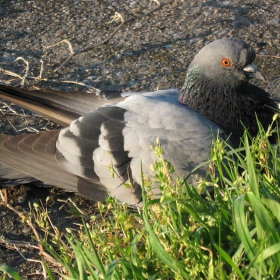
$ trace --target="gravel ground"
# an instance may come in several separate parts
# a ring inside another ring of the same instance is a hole
[[[258,1],[248,1],[172,0],[159,0],[162,6],[152,13],[146,14],[157,6],[156,1],[141,0],[137,1],[125,0],[121,1],[107,0],[33,0],[0,0],[0,69],[0,82],[20,85],[21,80],[4,74],[3,69],[15,72],[23,76],[25,72],[25,65],[22,60],[14,61],[18,56],[28,60],[30,69],[25,86],[50,87],[73,91],[94,88],[110,90],[139,91],[182,87],[186,69],[196,52],[208,42],[224,37],[238,37],[248,42],[256,49],[258,56],[255,63],[267,77],[267,82],[260,85],[280,96],[280,70],[279,66],[280,46],[279,30],[280,26],[280,5],[278,0]],[[49,206],[52,210],[54,219],[62,228],[74,221],[64,218],[68,214],[66,210],[57,211],[60,204],[56,199],[70,196],[87,212],[93,211],[93,204],[79,197],[51,188],[47,189],[29,186],[8,189],[10,204],[28,212],[28,201],[33,202],[50,197]],[[7,263],[13,266],[27,279],[44,279],[39,274],[41,270],[40,264],[25,261],[12,247],[0,242],[0,263]],[[22,241],[31,241],[30,233],[26,226],[22,225],[19,218],[4,206],[0,206],[0,234],[11,240]],[[70,50],[65,43],[46,49],[45,46],[50,46],[64,39],[69,39],[75,52],[95,45],[108,38],[120,24],[120,21],[110,22],[116,12],[120,13],[126,22],[107,43],[98,45],[93,49],[75,56],[57,72],[52,71],[66,59]],[[14,123],[18,131],[26,126],[26,114],[16,114],[8,110],[10,105],[0,102],[0,131],[13,132],[10,123]],[[39,120],[36,116],[28,114],[28,126],[49,129],[56,126],[45,120]],[[28,258],[39,259],[36,250],[23,249],[23,254]],[[44,61],[43,80],[33,79],[40,74],[40,59]],[[18,108],[13,106],[17,113],[23,112]],[[11,121],[6,121],[8,115]],[[5,112],[5,118],[1,112]]]

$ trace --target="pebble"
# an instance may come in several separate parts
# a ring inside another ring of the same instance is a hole
[[[234,4],[230,1],[222,1],[221,4],[223,6],[230,6]]]
[[[137,71],[142,74],[143,73],[147,72],[149,68],[147,67],[142,67]]]
[[[280,18],[278,17],[276,18],[274,18],[268,21],[267,24],[270,25],[279,26],[280,24]]]
[[[115,74],[119,77],[123,77],[124,76],[124,72],[122,71],[120,71]]]
[[[129,7],[131,8],[135,8],[138,4],[138,2],[136,1],[132,1],[131,3],[130,1]]]
[[[24,203],[26,201],[27,197],[25,196],[18,196],[17,199],[19,203]]]

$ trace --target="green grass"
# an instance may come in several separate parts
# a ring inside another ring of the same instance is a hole
[[[69,231],[65,236],[49,223],[47,211],[36,204],[31,211],[33,218],[45,233],[41,238],[46,249],[63,267],[52,268],[44,261],[44,265],[51,280],[56,278],[57,273],[65,279],[234,279],[280,279],[280,192],[279,188],[280,174],[280,161],[278,153],[278,145],[271,145],[267,139],[277,129],[265,131],[260,127],[259,136],[253,139],[245,133],[241,149],[234,150],[219,138],[214,142],[209,166],[209,177],[200,179],[200,186],[196,189],[189,185],[182,179],[172,179],[173,167],[169,164],[159,143],[153,148],[158,160],[152,168],[155,172],[154,179],[142,181],[144,204],[143,209],[130,209],[124,204],[120,204],[112,197],[104,204],[98,203],[98,213],[86,222],[82,219],[82,225],[78,232]],[[150,186],[156,182],[162,189],[162,198],[153,197]],[[8,279],[21,279],[13,275],[10,268],[0,266],[0,270],[5,271]]]

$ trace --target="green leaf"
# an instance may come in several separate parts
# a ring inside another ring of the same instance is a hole
[[[241,271],[231,258],[223,249],[216,245],[215,246],[215,247],[225,261],[235,270],[238,275],[239,275],[240,279],[245,280],[245,278],[242,273]]]
[[[138,264],[142,264],[141,263],[140,261],[137,265],[135,265],[129,260],[122,260],[122,264],[123,268],[126,267],[126,271],[129,272],[129,278],[126,278],[130,280],[131,279],[144,280],[147,279],[143,277],[142,272],[142,266]]]
[[[145,227],[148,233],[151,246],[155,252],[161,260],[163,262],[168,266],[174,271],[181,274],[186,279],[190,279],[189,276],[185,270],[185,266],[170,255],[166,252],[161,244],[149,222],[148,216],[147,209],[143,209],[143,218],[145,223]]]
[[[262,227],[262,229],[273,236],[274,236],[276,243],[280,242],[280,239],[278,234],[277,233],[277,229],[274,224],[274,223],[267,210],[264,206],[259,198],[255,196],[252,192],[248,192],[246,195],[246,196],[251,204],[254,211]]]
[[[274,216],[278,221],[280,224],[280,203],[273,199],[268,199],[265,198],[261,199],[261,200],[272,213]]]
[[[250,261],[253,261],[258,251],[257,247],[256,246],[251,237],[250,233],[245,216],[245,210],[244,206],[245,200],[245,195],[242,195],[237,197],[234,201],[233,206],[233,215],[235,226],[237,233],[238,236],[242,243],[244,247],[244,249]]]
[[[94,279],[98,280],[99,278],[97,274],[94,270],[92,266],[94,266],[96,269],[96,261],[95,257],[91,251],[90,251],[85,247],[83,247],[84,256],[83,256],[85,260],[85,264],[90,273],[90,274]]]
[[[259,197],[259,184],[258,186],[256,175],[255,168],[252,157],[249,143],[247,134],[246,133],[244,137],[245,143],[245,147],[247,164],[247,168],[249,176],[249,181],[250,187],[254,194],[258,197]]]
[[[105,276],[105,280],[114,280],[114,274],[116,266],[122,261],[119,260],[115,260],[109,264],[107,272]]]
[[[174,271],[181,274],[186,279],[190,279],[185,269],[185,266],[167,253],[164,249],[156,235],[154,231],[149,222],[148,213],[148,211],[146,203],[143,173],[142,167],[142,163],[141,165],[142,187],[143,210],[143,219],[145,223],[145,228],[148,233],[148,238],[149,236],[150,243],[153,249],[158,256],[160,260],[168,266]]]
[[[94,265],[101,273],[104,277],[105,275],[105,269],[100,258],[99,259],[98,253],[92,241],[92,239],[86,224],[83,219],[83,224],[87,237],[87,239],[89,243],[92,253],[93,254],[91,258],[90,254],[87,254],[91,261]]]
[[[272,246],[273,245],[280,242],[280,237],[276,227],[266,208],[265,208],[260,199],[256,197],[253,193],[250,192],[246,194],[246,195],[248,199],[251,204],[260,225],[265,234],[264,236],[258,236],[259,239],[265,239],[265,241],[269,243],[268,244]],[[276,264],[276,265],[280,267],[280,255],[278,254],[273,256],[273,260]]]
[[[55,280],[54,276],[52,272],[47,264],[44,259],[42,259],[42,263],[49,277],[49,280]]]
[[[258,256],[255,262],[258,263],[262,262],[268,258],[274,255],[279,252],[280,252],[280,243],[277,243],[266,249]]]
[[[12,267],[8,265],[4,264],[0,264],[0,271],[2,271],[10,275],[16,280],[20,280],[22,279],[15,269]]]
[[[77,274],[78,272],[79,278],[75,278],[78,280],[85,280],[87,279],[87,275],[85,269],[85,265],[83,252],[81,248],[83,247],[80,245],[76,246],[68,237],[68,242],[69,242],[75,254],[75,256],[78,268],[78,271],[75,270],[75,274]]]
[[[131,259],[132,263],[136,266],[139,265],[140,260],[139,257],[137,246],[138,243],[141,239],[143,235],[143,233],[137,235],[135,235],[131,244]]]

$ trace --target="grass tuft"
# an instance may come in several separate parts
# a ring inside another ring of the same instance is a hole
[[[155,177],[148,179],[142,178],[143,200],[143,210],[132,209],[110,197],[106,203],[97,203],[99,213],[89,218],[84,216],[78,232],[70,230],[62,235],[48,218],[48,210],[38,205],[33,206],[31,214],[44,233],[40,240],[47,250],[63,268],[54,268],[43,262],[50,279],[54,279],[54,274],[58,273],[63,279],[199,279],[280,279],[280,207],[279,184],[280,163],[278,153],[278,144],[270,144],[268,138],[275,133],[279,142],[279,131],[271,127],[265,132],[261,126],[259,135],[253,138],[245,132],[242,148],[234,149],[220,139],[214,140],[209,167],[209,179],[202,178],[200,186],[196,189],[180,178],[173,178],[174,169],[165,157],[164,152],[158,141],[153,149],[157,158],[152,167],[155,173]],[[152,189],[153,183],[159,185],[162,191],[161,199],[153,196]],[[13,275],[5,267],[6,275]]]

